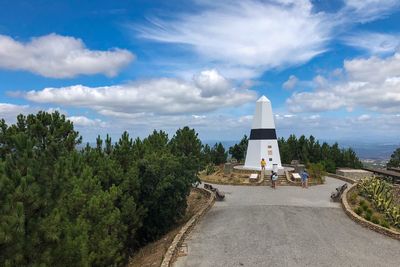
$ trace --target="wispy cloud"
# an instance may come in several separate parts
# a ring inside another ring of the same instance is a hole
[[[324,14],[316,14],[312,12],[312,6],[309,1],[274,1],[270,2],[250,1],[223,1],[213,5],[208,2],[200,12],[193,14],[178,14],[174,20],[167,21],[153,18],[150,26],[144,26],[132,25],[133,29],[138,33],[140,37],[160,42],[186,45],[210,63],[217,64],[219,69],[236,69],[249,70],[256,74],[268,69],[299,64],[307,61],[326,50],[326,45],[329,40],[334,23],[327,20]]]
[[[351,20],[359,22],[364,23],[378,19],[384,17],[389,14],[393,12],[396,8],[400,6],[400,2],[397,0],[344,0],[345,6],[341,12],[349,18],[346,20]]]
[[[346,45],[352,46],[366,51],[370,54],[375,55],[384,54],[388,54],[393,53],[400,50],[400,34],[374,33],[376,32],[363,32],[344,37],[344,41]]]

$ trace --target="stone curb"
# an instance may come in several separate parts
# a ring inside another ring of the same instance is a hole
[[[331,173],[327,173],[327,175],[326,176],[338,179],[348,183],[353,184],[357,182],[356,180],[343,176]]]
[[[354,212],[349,204],[347,200],[347,194],[358,185],[354,184],[350,186],[350,187],[346,189],[342,195],[342,206],[345,212],[349,217],[351,219],[362,226],[379,233],[398,240],[400,241],[400,232],[395,231],[391,229],[386,228],[368,221]]]
[[[176,254],[178,250],[179,245],[181,245],[187,235],[194,226],[199,220],[211,207],[215,201],[215,193],[209,190],[202,188],[195,188],[200,191],[204,194],[208,195],[209,199],[206,206],[195,214],[179,231],[172,242],[165,254],[162,262],[160,266],[163,267],[168,267],[172,265],[173,259]]]

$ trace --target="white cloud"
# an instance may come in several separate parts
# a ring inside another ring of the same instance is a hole
[[[344,0],[345,7],[342,12],[346,15],[351,19],[355,21],[358,21],[363,23],[378,19],[392,12],[396,9],[400,4],[398,0]]]
[[[4,119],[7,123],[14,123],[16,120],[17,115],[22,114],[33,112],[34,108],[33,110],[29,105],[19,105],[7,103],[0,103],[0,119]]]
[[[391,34],[368,32],[363,32],[365,33],[360,33],[348,36],[344,38],[345,44],[365,50],[371,54],[388,54],[393,53],[400,50],[400,34]]]
[[[326,50],[325,46],[329,39],[335,22],[328,20],[323,13],[313,13],[310,1],[274,1],[270,2],[250,1],[219,1],[215,3],[206,2],[203,10],[194,14],[178,14],[175,20],[169,21],[164,21],[157,19],[151,19],[152,25],[148,27],[141,27],[135,26],[141,37],[161,42],[182,44],[187,45],[200,55],[202,59],[217,64],[225,73],[232,69],[240,73],[248,72],[245,78],[249,78],[248,74],[257,75],[267,69],[303,63]]]
[[[383,112],[392,112],[396,113],[400,112],[400,54],[396,52],[393,56],[385,58],[370,57],[365,59],[360,59],[346,60],[344,63],[345,78],[338,81],[327,81],[319,86],[313,91],[308,92],[294,93],[287,101],[289,109],[293,112],[310,112],[332,110],[341,108],[345,108],[350,111],[357,107],[361,107],[369,110]]]
[[[24,43],[15,40],[8,36],[0,35],[0,68],[15,70],[23,70],[32,72],[46,77],[57,78],[68,78],[80,75],[103,74],[109,76],[114,76],[118,73],[120,69],[128,64],[134,59],[134,55],[130,52],[126,50],[116,48],[108,51],[90,50],[86,47],[82,40],[72,37],[63,36],[55,34],[50,34],[44,36],[33,38],[28,42]]]
[[[29,91],[24,95],[26,99],[39,103],[51,103],[59,105],[83,107],[94,109],[104,115],[128,117],[143,114],[152,114],[163,115],[174,114],[199,113],[212,111],[227,107],[232,107],[247,103],[256,99],[256,94],[253,90],[228,88],[226,80],[214,70],[202,72],[199,76],[195,76],[194,82],[188,82],[170,78],[160,78],[136,83],[97,87],[90,87],[79,85],[57,88],[48,88],[38,91]]]
[[[201,89],[201,96],[206,97],[218,96],[224,94],[230,90],[231,86],[227,80],[222,76],[214,69],[210,70],[205,70],[203,71],[199,74],[194,76],[194,83],[197,87]]]
[[[88,118],[85,116],[69,116],[71,117],[67,117],[67,119],[73,122],[75,126],[94,127],[92,126],[105,127],[108,125],[106,123],[99,119],[92,119]]]
[[[360,115],[357,119],[360,121],[366,121],[372,118],[371,117],[371,116],[367,114],[364,114]]]
[[[297,85],[298,81],[299,81],[297,77],[293,75],[290,75],[290,76],[287,81],[284,82],[282,86],[283,88],[288,90],[292,89]]]

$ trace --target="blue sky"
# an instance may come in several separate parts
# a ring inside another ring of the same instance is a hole
[[[317,1],[300,0],[242,1],[210,1],[206,0],[180,1],[0,1],[0,116],[13,123],[17,114],[36,112],[40,110],[59,110],[68,116],[87,141],[92,141],[98,135],[109,133],[116,138],[126,129],[134,136],[145,136],[154,129],[162,129],[172,134],[178,128],[187,125],[196,128],[203,140],[236,140],[249,133],[255,100],[264,94],[272,101],[278,135],[287,137],[290,133],[312,135],[325,140],[343,140],[399,142],[400,122],[400,3],[395,0],[369,0]]]

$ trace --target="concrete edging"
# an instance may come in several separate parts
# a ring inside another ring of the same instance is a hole
[[[346,189],[342,195],[341,201],[342,205],[342,207],[350,219],[364,227],[379,233],[398,240],[400,241],[400,232],[395,231],[373,223],[366,220],[362,217],[355,213],[352,209],[347,200],[347,194],[353,189],[357,186],[357,182]]]
[[[168,249],[164,255],[164,257],[160,266],[163,267],[167,267],[171,266],[174,257],[178,250],[178,246],[181,245],[186,236],[198,221],[211,207],[215,201],[215,193],[209,190],[202,188],[196,188],[201,191],[205,194],[208,195],[209,199],[206,206],[195,214],[191,218],[179,231],[172,242]]]

